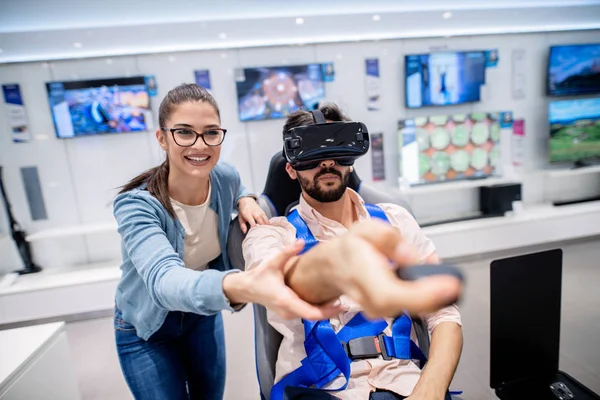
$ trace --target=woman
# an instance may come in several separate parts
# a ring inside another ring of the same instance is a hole
[[[225,351],[221,310],[237,311],[247,302],[257,302],[276,309],[282,316],[324,319],[340,311],[338,306],[315,307],[303,302],[284,284],[282,269],[288,259],[299,251],[301,244],[297,244],[257,271],[245,272],[231,270],[225,253],[229,222],[236,205],[243,232],[247,229],[246,222],[251,225],[268,223],[266,216],[242,184],[235,168],[218,162],[226,130],[221,127],[219,108],[213,97],[205,89],[193,84],[183,84],[170,91],[159,107],[159,128],[155,135],[167,158],[163,164],[140,175],[125,185],[114,202],[114,212],[122,240],[123,274],[117,290],[114,323],[118,355],[125,378],[136,399],[219,399],[223,397],[225,378]]]

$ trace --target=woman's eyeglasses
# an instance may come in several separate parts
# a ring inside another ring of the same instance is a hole
[[[201,137],[204,143],[208,146],[219,146],[223,141],[227,130],[219,128],[210,129],[202,133],[198,133],[193,130],[186,128],[170,128],[172,129],[161,128],[162,130],[171,132],[171,133],[176,144],[182,147],[191,147],[196,143],[199,137]]]

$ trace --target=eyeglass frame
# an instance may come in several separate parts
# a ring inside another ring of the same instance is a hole
[[[198,141],[198,137],[202,137],[202,140],[207,146],[212,147],[220,146],[223,142],[227,133],[227,129],[221,128],[215,128],[209,129],[203,133],[199,133],[189,128],[172,128],[166,129],[168,128],[161,127],[160,129],[164,131],[168,131],[172,134],[173,140],[178,146],[183,147],[191,147]],[[192,144],[184,146],[185,145],[180,145],[177,141],[174,136],[174,130],[188,130],[192,132],[196,135],[195,139]],[[208,144],[204,137],[204,133],[212,130],[219,130],[223,131],[223,137],[220,143],[215,145]]]

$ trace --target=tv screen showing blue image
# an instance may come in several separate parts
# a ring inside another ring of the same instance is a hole
[[[236,85],[238,100],[239,120],[246,121],[285,118],[290,114],[300,109],[312,110],[325,97],[322,64],[309,64],[307,65],[253,68],[246,68],[239,71],[236,77]]]
[[[124,78],[78,81],[50,82],[46,84],[52,114],[58,139],[101,134],[144,131],[148,130],[150,104],[148,91],[144,77]]]
[[[470,51],[468,52],[451,52],[409,55],[405,55],[405,91],[407,108],[417,108],[431,106],[443,106],[480,101],[480,88],[485,82],[486,56],[485,51]]]
[[[551,47],[549,56],[548,77],[547,87],[548,95],[562,96],[600,93],[600,44],[585,44],[581,45],[557,46]]]
[[[591,98],[559,101],[551,102],[549,106],[550,138],[550,162],[558,162],[577,161],[592,158],[600,158],[600,98]]]

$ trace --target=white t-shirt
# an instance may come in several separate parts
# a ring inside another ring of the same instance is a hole
[[[171,198],[171,203],[177,216],[185,231],[184,244],[184,263],[187,268],[198,270],[203,270],[208,268],[208,263],[216,258],[221,254],[221,250],[218,233],[218,216],[209,206],[211,195],[211,187],[209,182],[209,190],[206,201],[201,205],[192,206],[183,204]]]

